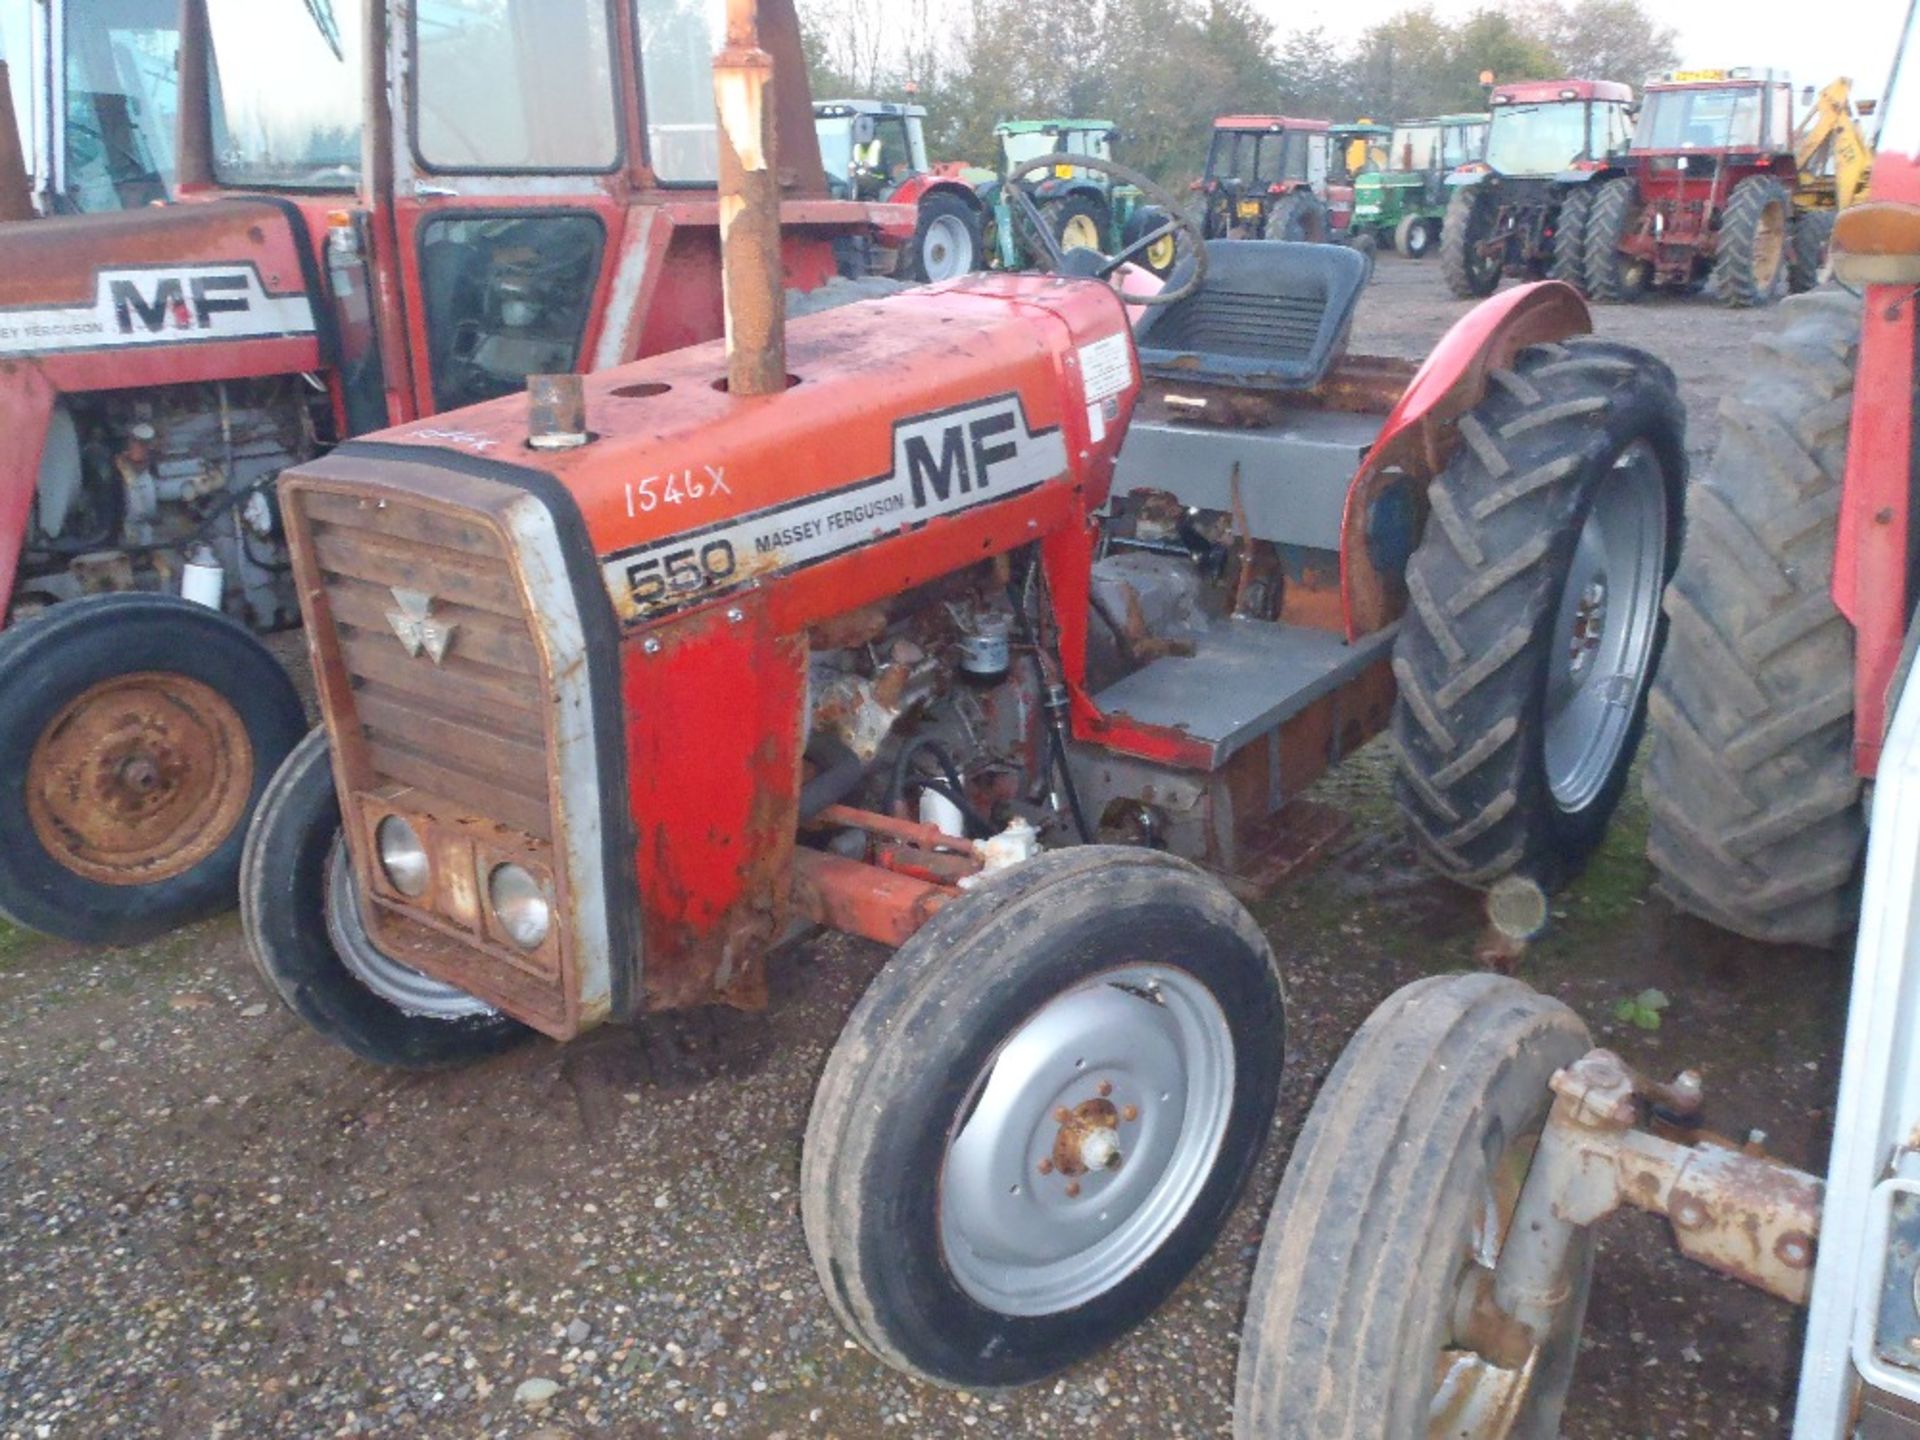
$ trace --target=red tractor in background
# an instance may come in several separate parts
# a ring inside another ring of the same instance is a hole
[[[1493,87],[1489,100],[1491,115],[1484,158],[1461,167],[1446,179],[1453,192],[1441,226],[1441,266],[1449,288],[1459,299],[1490,295],[1503,276],[1551,277],[1585,290],[1585,230],[1593,181],[1605,175],[1631,134],[1632,89],[1613,82],[1571,79],[1504,84]]]
[[[279,665],[248,632],[292,623],[299,615],[274,486],[280,471],[348,436],[524,389],[530,374],[610,365],[714,337],[722,325],[711,35],[702,11],[656,0],[608,8],[596,0],[516,1],[484,11],[392,6],[384,0],[187,0],[180,12],[178,202],[99,216],[56,216],[0,226],[0,594],[8,623],[0,653],[0,916],[76,940],[133,941],[232,903],[246,821],[274,769],[307,727],[299,698]],[[789,5],[770,6],[766,42],[780,74],[784,284],[809,291],[835,275],[834,244],[900,212],[830,199],[812,134],[797,24]]]
[[[1247,238],[1321,243],[1342,238],[1352,215],[1352,182],[1337,183],[1345,170],[1328,121],[1277,116],[1234,115],[1215,119],[1204,176],[1194,183],[1204,202],[1204,232],[1209,239]]]
[[[1585,277],[1588,293],[1598,301],[1631,302],[1653,287],[1700,287],[1720,303],[1738,307],[1769,304],[1811,280],[1793,258],[1808,241],[1797,230],[1830,224],[1829,215],[1796,208],[1797,168],[1791,85],[1782,73],[1745,69],[1671,72],[1646,84],[1631,145],[1619,162],[1626,172],[1600,183],[1585,219]]]
[[[989,212],[961,165],[930,165],[924,135],[925,106],[862,99],[814,101],[815,132],[831,189],[846,197],[914,207],[915,219],[911,239],[899,252],[893,271],[903,279],[919,281],[947,280],[985,267],[989,259],[984,238]]]

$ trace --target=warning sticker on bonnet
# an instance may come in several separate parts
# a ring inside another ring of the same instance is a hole
[[[1090,403],[1121,393],[1134,382],[1132,343],[1128,334],[1122,331],[1078,347],[1086,399]]]

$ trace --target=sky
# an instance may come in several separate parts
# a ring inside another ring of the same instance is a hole
[[[1787,69],[1795,83],[1821,85],[1841,74],[1854,79],[1856,96],[1880,95],[1907,10],[1908,0],[1752,0],[1657,0],[1648,7],[1678,30],[1682,64],[1692,68],[1747,65]],[[1335,35],[1357,35],[1371,21],[1401,5],[1362,6],[1330,0],[1256,0],[1282,33],[1319,24]],[[1486,0],[1431,0],[1436,13],[1456,18],[1483,7]],[[1638,83],[1643,77],[1620,76],[1608,78]]]

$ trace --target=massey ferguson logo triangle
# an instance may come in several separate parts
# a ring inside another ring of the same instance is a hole
[[[422,592],[397,586],[390,589],[399,608],[387,614],[388,623],[410,656],[428,655],[436,666],[442,662],[453,640],[458,625],[437,620],[432,615],[434,598]]]

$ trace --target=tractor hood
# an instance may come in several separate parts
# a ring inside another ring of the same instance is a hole
[[[250,199],[226,199],[105,214],[50,218],[0,225],[0,356],[48,359],[91,352],[223,341],[315,337],[317,319],[309,299],[313,254],[296,235],[306,227],[292,203]]]

